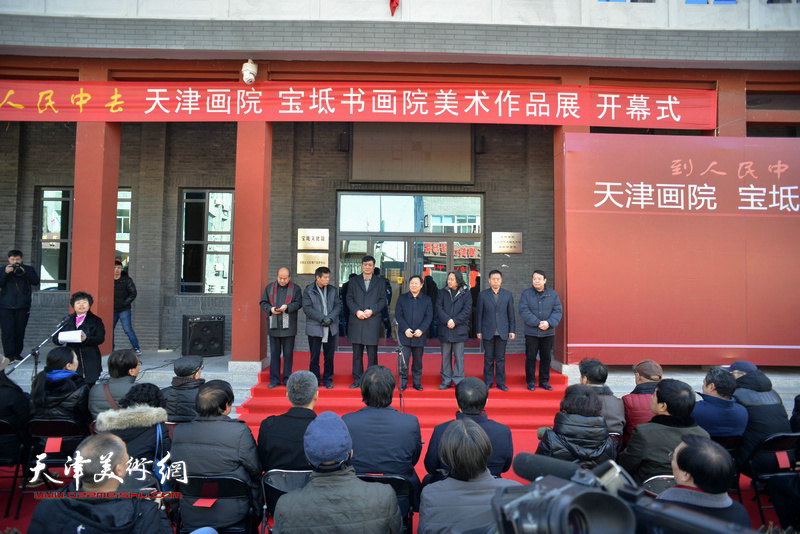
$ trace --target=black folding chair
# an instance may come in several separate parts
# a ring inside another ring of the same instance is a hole
[[[266,472],[262,477],[261,486],[264,498],[264,504],[262,516],[262,524],[261,533],[263,534],[267,531],[272,532],[272,528],[268,525],[269,519],[273,515],[277,501],[283,494],[302,488],[311,480],[312,470],[291,470],[273,469]]]
[[[711,440],[722,446],[731,456],[734,461],[734,476],[732,482],[731,488],[736,491],[740,503],[743,503],[740,482],[740,472],[735,461],[737,451],[742,442],[742,435],[735,435],[733,436],[711,436]]]
[[[8,517],[17,487],[18,479],[25,476],[25,469],[27,465],[28,451],[29,445],[20,429],[8,421],[0,419],[0,453],[0,466],[9,467],[14,467],[13,475],[0,477],[1,478],[12,478],[12,483],[9,490],[0,490],[0,492],[9,492],[10,494],[4,514],[4,518]],[[20,495],[19,500],[19,504],[16,511],[15,520],[19,518],[22,496]]]
[[[390,485],[396,493],[403,522],[404,531],[408,534],[412,534],[413,528],[413,517],[414,513],[412,504],[414,500],[414,488],[412,483],[403,477],[393,475],[371,474],[357,475],[363,481],[373,483],[381,483]]]
[[[253,514],[257,514],[249,484],[233,476],[188,476],[186,483],[176,482],[176,488],[181,494],[178,517],[177,533],[187,533],[204,526],[212,526],[220,534],[252,534],[254,530]],[[231,500],[240,500],[248,502],[247,511],[242,517],[231,517],[220,511],[220,504]],[[191,511],[191,524],[186,524],[187,511]],[[227,520],[225,524],[219,526],[218,521],[223,518]]]
[[[794,463],[794,457],[800,443],[800,433],[779,433],[767,437],[753,450],[745,461],[745,465],[749,468],[753,482],[753,486],[762,524],[766,524],[761,501],[761,494],[759,490],[759,483],[766,483],[774,479],[784,477],[794,477],[798,476]],[[779,461],[778,466],[768,470],[763,469],[764,462],[755,460],[761,455],[767,453],[777,456],[783,453],[789,455],[789,466],[781,466]]]

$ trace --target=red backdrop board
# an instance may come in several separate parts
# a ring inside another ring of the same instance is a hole
[[[597,357],[609,364],[627,364],[649,357],[663,364],[684,365],[723,364],[741,358],[763,365],[800,365],[800,139],[566,134],[566,302],[568,363],[576,363],[585,357]]]

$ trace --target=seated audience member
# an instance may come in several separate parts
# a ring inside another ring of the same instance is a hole
[[[585,358],[579,363],[580,379],[580,383],[591,387],[599,397],[602,403],[602,408],[600,414],[605,420],[608,432],[617,434],[621,437],[623,433],[625,424],[625,407],[623,401],[615,396],[609,387],[605,385],[608,375],[608,369],[601,361],[593,358]]]
[[[378,473],[388,475],[399,475],[413,483],[418,496],[420,489],[420,482],[414,468],[420,457],[422,448],[420,425],[416,416],[399,412],[390,406],[396,382],[392,372],[386,367],[377,365],[368,368],[362,376],[360,387],[363,401],[366,406],[359,411],[346,414],[342,417],[352,438],[354,453],[352,464],[358,474]],[[401,502],[401,512],[406,507]]]
[[[794,406],[790,420],[790,424],[791,428],[794,433],[800,432],[800,394],[794,398]]]
[[[97,418],[99,413],[106,410],[119,408],[119,402],[131,388],[140,371],[141,363],[133,349],[126,349],[112,352],[107,362],[110,379],[97,383],[90,389],[89,398],[89,409],[93,417]]]
[[[34,378],[31,388],[31,398],[33,405],[33,417],[39,419],[68,419],[88,428],[92,418],[88,408],[89,389],[81,376],[76,373],[78,366],[78,359],[74,351],[68,347],[58,347],[53,349],[47,354],[45,369]]]
[[[303,437],[306,429],[316,416],[313,409],[318,399],[318,381],[311,371],[297,371],[292,373],[286,383],[288,399],[292,406],[286,413],[267,417],[260,425],[258,437],[258,453],[262,468],[265,472],[274,469],[303,470],[308,469],[309,465],[303,451]]]
[[[535,453],[581,464],[582,468],[590,469],[607,460],[613,460],[615,456],[614,444],[606,428],[605,421],[601,415],[602,401],[590,386],[576,384],[566,388],[564,396],[560,404],[560,411],[555,416],[553,428],[545,430]]]
[[[744,406],[748,413],[747,425],[742,435],[742,442],[734,457],[735,460],[745,474],[750,472],[749,466],[743,465],[751,452],[766,438],[773,434],[792,432],[787,412],[778,393],[772,389],[772,384],[768,377],[753,364],[746,361],[737,361],[730,365],[729,369],[736,378],[736,388],[733,394],[735,401]],[[759,470],[777,469],[778,464],[774,454],[764,453],[755,460]]]
[[[311,371],[296,371],[290,375],[286,382],[287,396],[292,406],[285,414],[266,417],[261,423],[258,436],[258,454],[262,469],[266,472],[272,469],[299,470],[311,469],[303,451],[304,434],[309,424],[315,419],[316,415],[313,409],[318,399],[318,380]],[[267,505],[270,511],[274,510],[277,497],[267,489]]]
[[[469,419],[460,419],[448,424],[439,444],[439,453],[445,465],[449,466],[449,476],[443,480],[428,485],[422,490],[418,530],[420,534],[451,532],[453,530],[492,526],[496,529],[491,501],[498,488],[520,485],[516,481],[494,478],[487,468],[487,462],[492,452],[492,445],[488,436],[478,424]]]
[[[118,436],[125,442],[127,451],[132,458],[139,460],[160,460],[170,450],[171,444],[166,424],[167,418],[167,413],[163,406],[163,397],[157,385],[147,383],[143,383],[134,385],[120,401],[118,410],[108,410],[100,413],[97,418],[96,427],[97,432],[110,432]],[[156,459],[156,451],[158,441],[158,456]]]
[[[681,436],[685,434],[695,434],[708,438],[708,433],[696,424],[690,415],[695,405],[695,393],[688,384],[674,379],[664,379],[659,382],[651,399],[651,410],[654,416],[650,422],[636,426],[627,447],[619,454],[618,463],[640,484],[654,475],[668,475],[672,473],[671,454],[681,441]]]
[[[175,376],[172,380],[172,385],[162,389],[169,421],[178,423],[191,421],[197,416],[196,401],[199,388],[205,383],[205,379],[201,378],[203,366],[203,360],[201,356],[193,355],[181,357],[175,360],[174,365]]]
[[[747,411],[744,407],[732,400],[732,396],[736,387],[736,380],[729,370],[719,367],[714,367],[709,370],[704,379],[701,396],[703,400],[696,403],[691,417],[713,437],[720,436],[740,436],[744,431],[747,425],[748,416]]]
[[[653,415],[650,409],[650,399],[658,382],[662,379],[663,371],[660,365],[652,360],[644,360],[633,366],[636,385],[632,392],[622,397],[625,410],[625,424],[622,441],[623,446],[627,444],[635,426],[650,421]]]
[[[382,533],[399,533],[403,527],[395,491],[388,485],[364,482],[358,479],[349,461],[353,456],[353,445],[347,427],[339,416],[332,412],[322,412],[308,425],[304,437],[304,450],[306,457],[314,472],[310,481],[305,487],[285,494],[277,501],[274,517],[274,534],[281,534],[317,532],[349,534],[357,532]]]
[[[27,440],[27,424],[31,417],[30,397],[10,378],[5,374],[5,368],[12,362],[7,358],[0,355],[0,420],[6,421],[23,432],[23,438]],[[11,436],[2,436],[0,440],[0,456],[11,456],[19,446],[17,439]]]
[[[467,377],[456,385],[455,392],[458,408],[455,420],[472,420],[486,432],[492,445],[492,452],[486,464],[493,477],[499,477],[510,468],[513,460],[513,446],[511,430],[508,426],[489,419],[484,409],[488,399],[489,389],[483,381],[475,377]],[[438,425],[434,429],[424,461],[425,467],[430,476],[426,477],[425,484],[443,479],[442,471],[447,471],[447,466],[443,463],[439,454],[439,444],[445,431],[453,421],[449,421]]]
[[[735,471],[733,460],[724,448],[709,439],[693,434],[682,435],[681,441],[674,450],[671,462],[672,472],[677,485],[662,492],[656,499],[672,502],[684,507],[721,520],[737,524],[749,529],[751,526],[749,516],[742,504],[731,499],[728,493]]]
[[[124,532],[134,534],[171,534],[173,530],[166,514],[155,501],[133,497],[120,498],[61,498],[40,500],[32,516],[29,532],[40,534],[59,534],[67,532],[90,533]],[[83,464],[83,472],[77,488],[74,478],[65,491],[103,492],[107,493],[116,492],[126,475],[126,466],[129,458],[123,441],[111,433],[100,433],[86,438],[78,447],[81,457],[89,462]],[[110,462],[107,467],[103,458],[110,454]]]
[[[179,424],[174,431],[171,450],[171,463],[184,461],[189,475],[193,473],[208,476],[232,476],[249,484],[256,509],[250,511],[247,500],[222,499],[215,503],[213,514],[209,508],[181,506],[181,517],[186,527],[191,529],[203,526],[224,527],[237,523],[250,512],[254,520],[260,519],[261,507],[260,477],[261,473],[255,441],[250,430],[242,420],[233,419],[229,417],[234,401],[233,391],[229,383],[221,380],[211,380],[202,385],[199,389],[196,401],[198,416],[193,422]]]

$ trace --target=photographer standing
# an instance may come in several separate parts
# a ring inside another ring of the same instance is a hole
[[[0,328],[2,332],[2,343],[5,354],[12,362],[22,358],[24,336],[30,313],[32,286],[39,285],[40,281],[39,275],[33,267],[23,264],[22,252],[18,250],[11,250],[8,254],[8,265],[0,273]]]

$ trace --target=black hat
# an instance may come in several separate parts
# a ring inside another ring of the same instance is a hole
[[[183,356],[174,361],[174,371],[176,376],[181,377],[187,377],[194,374],[203,367],[203,357],[195,355],[191,355],[189,356]]]

